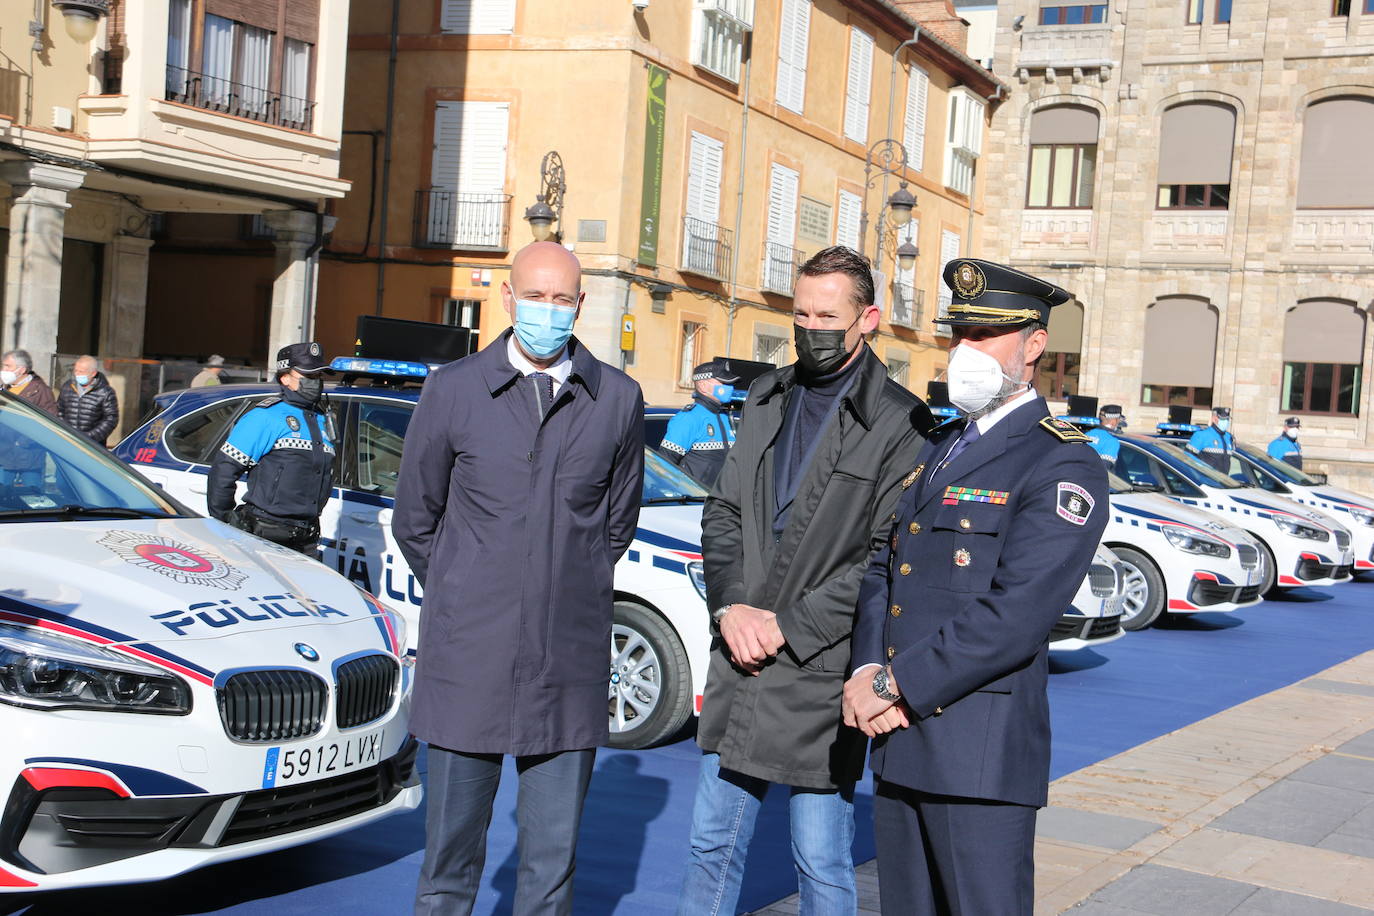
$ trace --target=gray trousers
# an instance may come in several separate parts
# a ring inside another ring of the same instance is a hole
[[[415,916],[467,916],[473,909],[486,858],[486,837],[502,767],[501,754],[467,754],[430,746],[428,752],[426,847],[416,894]],[[595,748],[544,755],[515,757],[519,781],[516,816],[518,860],[514,916],[566,916],[571,913],[576,843],[581,814],[594,763]]]

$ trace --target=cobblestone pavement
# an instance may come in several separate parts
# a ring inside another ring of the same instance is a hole
[[[1038,820],[1036,856],[1037,916],[1064,913],[1081,916],[1336,916],[1374,912],[1374,652],[1368,652],[1296,684],[1259,697],[1056,780]],[[879,911],[875,862],[859,866],[862,915]],[[796,895],[757,911],[755,916],[788,916],[798,913]]]

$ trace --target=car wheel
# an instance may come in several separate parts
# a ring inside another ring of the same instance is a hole
[[[1256,542],[1260,552],[1260,562],[1263,568],[1263,576],[1260,586],[1260,594],[1269,597],[1278,592],[1277,583],[1277,565],[1273,552],[1264,541],[1254,534],[1250,533],[1252,537]]]
[[[1124,630],[1135,631],[1144,629],[1154,623],[1166,609],[1166,591],[1163,579],[1153,562],[1143,553],[1129,547],[1111,546],[1125,567],[1124,587],[1121,624]]]
[[[685,649],[673,628],[657,613],[633,602],[617,601],[615,605],[610,650],[609,706],[610,746],[622,749],[643,749],[674,736],[683,726],[691,714],[692,676]]]

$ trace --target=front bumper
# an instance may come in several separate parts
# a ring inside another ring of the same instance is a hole
[[[126,883],[165,878],[211,864],[302,844],[417,807],[423,795],[415,763],[419,743],[407,737],[396,754],[373,767],[326,779],[236,794],[151,797],[122,797],[107,788],[66,786],[38,789],[21,775],[16,781],[6,801],[0,845],[0,892]]]
[[[1073,651],[1114,641],[1124,635],[1120,615],[1101,617],[1085,617],[1075,614],[1065,614],[1057,621],[1051,631],[1049,649],[1054,652]]]

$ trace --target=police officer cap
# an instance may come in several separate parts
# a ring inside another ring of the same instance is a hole
[[[1290,417],[1286,419],[1284,424],[1285,428],[1300,428],[1301,424],[1300,419],[1296,417]]]
[[[725,360],[713,359],[696,366],[693,372],[693,381],[700,381],[714,379],[724,384],[733,384],[741,380],[729,367]]]
[[[1104,418],[1110,418],[1121,417],[1123,413],[1122,405],[1110,404],[1102,407],[1099,415]]]
[[[1212,411],[1218,418],[1230,418],[1231,414],[1231,407],[1214,407]]]
[[[321,348],[317,342],[304,342],[287,345],[277,352],[276,371],[283,372],[294,369],[304,373],[312,373],[321,371],[329,366],[329,361],[323,357]]]
[[[1073,298],[1071,293],[1053,284],[1010,267],[975,258],[956,258],[947,263],[942,279],[953,295],[946,315],[936,318],[935,322],[958,326],[981,326],[1016,327],[1032,322],[1048,325],[1050,309]]]

